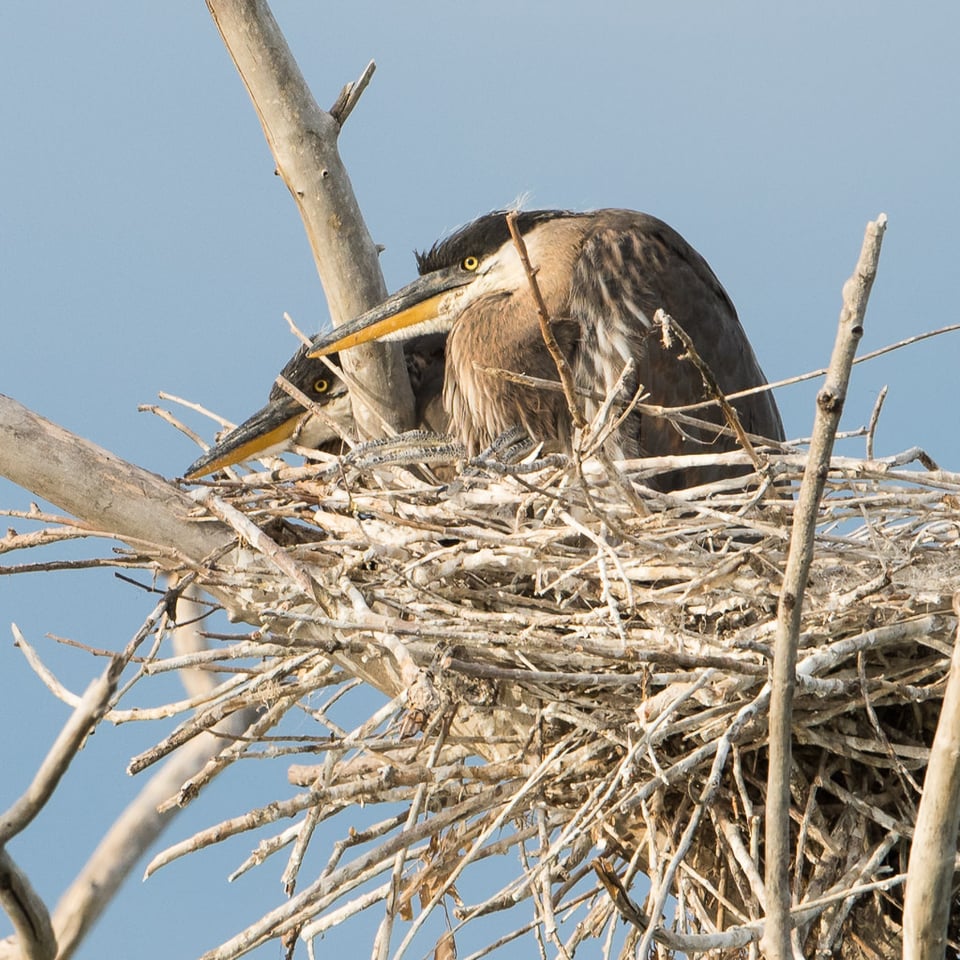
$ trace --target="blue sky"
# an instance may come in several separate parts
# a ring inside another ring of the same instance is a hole
[[[471,218],[525,194],[531,207],[634,207],[665,218],[705,255],[731,294],[769,379],[778,379],[826,365],[834,338],[842,284],[854,266],[866,222],[885,210],[890,220],[861,351],[956,322],[956,225],[960,220],[959,7],[944,1],[909,7],[894,2],[677,4],[536,2],[386,4],[358,1],[330,5],[276,2],[275,12],[322,106],[374,58],[379,70],[341,137],[342,150],[374,239],[386,247],[382,262],[390,290],[413,277],[413,250]],[[327,323],[326,307],[294,206],[274,169],[252,107],[202,2],[60,4],[40,1],[6,5],[0,37],[0,249],[1,391],[60,424],[160,474],[177,476],[197,453],[186,439],[136,407],[163,390],[198,400],[237,421],[262,404],[275,374],[296,346],[281,316],[286,310],[311,333]],[[47,632],[117,648],[134,633],[153,601],[106,575],[0,577],[1,807],[18,794],[65,716],[4,636],[13,620],[79,690],[93,673],[88,659],[56,649]],[[216,944],[281,898],[275,873],[226,885],[225,876],[248,852],[244,841],[131,885],[77,955],[86,960],[135,942],[141,958],[190,956]],[[12,850],[52,902],[138,784],[122,773],[128,757],[160,735],[158,730],[103,728],[81,755],[51,806]],[[891,387],[876,439],[879,456],[919,444],[946,468],[960,470],[956,409],[958,338],[954,333],[857,368],[843,419],[847,430],[866,423],[882,385]],[[241,771],[172,827],[170,840],[270,795],[260,771]],[[809,434],[814,384],[783,389],[778,396],[789,436]],[[24,510],[32,497],[0,481],[0,505]],[[862,440],[840,449],[861,456]],[[190,420],[209,437],[214,427]]]

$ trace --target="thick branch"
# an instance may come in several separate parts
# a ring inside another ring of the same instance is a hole
[[[844,286],[843,301],[836,340],[825,382],[818,395],[813,434],[792,528],[790,545],[778,607],[770,708],[769,763],[766,816],[765,879],[768,919],[762,943],[763,954],[771,960],[788,960],[792,957],[790,913],[790,867],[793,860],[790,848],[790,793],[792,708],[796,677],[796,657],[805,587],[812,559],[818,509],[829,467],[833,444],[843,407],[856,347],[863,333],[863,321],[870,292],[876,273],[886,218],[882,213],[876,221],[868,224],[856,270]]]
[[[348,175],[339,155],[337,141],[341,124],[317,105],[265,0],[207,0],[207,5],[254,104],[278,171],[291,193],[302,218],[335,326],[356,316],[385,298],[386,292],[375,245],[365,225]],[[354,401],[356,421],[367,436],[381,435],[381,419],[399,431],[414,427],[414,405],[400,345],[372,343],[347,352],[342,359],[347,372],[358,379],[370,395],[361,403]]]
[[[904,937],[903,960],[939,960],[945,956],[956,860],[958,827],[960,823],[960,625],[958,627],[947,685],[927,768],[909,860],[903,923]],[[954,610],[960,618],[960,593],[954,596]]]
[[[189,497],[157,475],[130,464],[106,450],[37,415],[10,398],[0,395],[0,475],[75,515],[96,530],[109,532],[134,545],[148,544],[197,561],[233,540],[232,530],[214,521],[202,524],[187,518],[198,507]]]

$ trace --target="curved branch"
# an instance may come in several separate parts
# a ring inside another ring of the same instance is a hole
[[[57,954],[57,943],[46,907],[26,876],[4,849],[0,846],[0,906],[10,919],[15,931],[15,936],[0,942],[0,957],[9,956],[18,960],[52,960]]]

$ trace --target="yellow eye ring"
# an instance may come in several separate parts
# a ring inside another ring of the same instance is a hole
[[[329,388],[329,381],[324,378],[318,378],[313,385],[313,389],[316,393],[321,394],[325,393]]]
[[[463,260],[461,265],[464,270],[472,272],[478,269],[479,263],[478,257],[473,256],[468,256]]]

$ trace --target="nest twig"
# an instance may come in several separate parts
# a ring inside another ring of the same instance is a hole
[[[267,558],[260,566],[224,567],[222,560],[196,571],[200,581],[259,599],[262,633],[225,643],[204,661],[208,670],[230,668],[218,692],[181,705],[196,709],[173,734],[133,763],[139,770],[235,712],[260,703],[267,708],[246,735],[185,786],[176,802],[184,802],[239,758],[280,763],[319,753],[319,765],[292,766],[293,795],[179,842],[149,867],[251,829],[267,833],[247,868],[293,844],[285,878],[291,898],[207,957],[233,957],[269,937],[313,937],[378,902],[396,922],[411,920],[401,953],[435,906],[451,903],[454,938],[463,925],[529,898],[534,912],[522,922],[570,955],[586,937],[611,936],[624,909],[593,870],[597,852],[628,895],[643,872],[652,880],[645,902],[635,903],[662,950],[733,949],[756,940],[764,912],[763,857],[757,822],[765,804],[768,678],[779,594],[802,455],[768,454],[781,496],[762,498],[753,473],[675,496],[658,494],[643,517],[624,504],[619,485],[594,463],[526,475],[468,476],[445,490],[395,466],[319,480],[307,468],[222,482],[215,493],[220,517],[239,515],[262,530],[250,543]],[[959,588],[960,475],[906,469],[905,456],[870,462],[836,456],[826,481],[802,621],[794,712],[790,814],[794,841],[792,911],[806,943],[836,949],[856,912],[900,902],[906,851],[952,647],[951,595]],[[333,817],[356,818],[357,804],[390,811],[385,821],[346,831],[324,867],[300,888],[307,849],[318,842],[315,826]],[[358,706],[349,662],[385,657],[399,694],[374,711]],[[522,855],[515,872],[484,891],[482,861],[513,849]],[[317,724],[316,736],[289,736],[284,718],[304,709]],[[670,919],[662,914],[668,892],[683,906]]]

